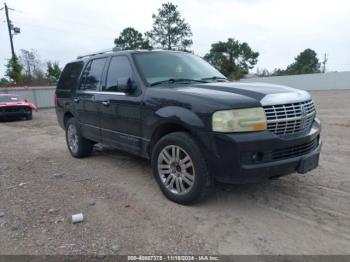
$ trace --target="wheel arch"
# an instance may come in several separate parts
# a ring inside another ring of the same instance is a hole
[[[69,119],[74,117],[74,115],[69,111],[65,112],[65,113],[63,117],[63,122],[64,128],[66,128],[66,124]]]
[[[191,133],[190,129],[182,124],[173,122],[165,122],[156,127],[152,134],[150,142],[149,151],[149,155],[151,155],[153,149],[156,143],[163,137],[168,134],[176,132],[185,132],[191,134]]]
[[[192,111],[188,109],[180,107],[171,106],[160,109],[156,113],[158,119],[151,129],[150,140],[148,151],[149,156],[151,156],[154,147],[157,142],[164,136],[171,133],[178,132],[185,132],[189,134],[196,140],[198,140],[196,132],[197,131],[205,128],[203,121]]]

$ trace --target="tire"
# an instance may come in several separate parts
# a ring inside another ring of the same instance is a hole
[[[92,154],[91,153],[93,148],[93,142],[83,137],[80,133],[79,127],[75,118],[69,118],[66,124],[66,140],[67,146],[71,155],[76,158],[83,158],[88,156]]]
[[[32,120],[33,119],[32,110],[31,110],[29,115],[26,116],[27,121],[28,120]]]
[[[163,137],[157,142],[153,150],[151,159],[153,172],[155,178],[163,194],[171,201],[184,205],[193,204],[202,200],[207,193],[210,185],[210,178],[205,160],[197,144],[189,134],[184,132],[174,132]]]

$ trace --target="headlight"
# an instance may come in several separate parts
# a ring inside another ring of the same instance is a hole
[[[218,111],[213,114],[212,119],[212,128],[214,132],[223,132],[227,133],[232,132],[242,132],[257,131],[266,130],[266,119],[264,110],[260,107],[256,107],[258,108],[236,109],[232,110]]]

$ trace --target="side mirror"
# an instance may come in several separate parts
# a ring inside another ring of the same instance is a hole
[[[129,94],[133,93],[136,89],[136,85],[135,81],[134,81],[129,77],[121,77],[123,78],[118,78],[118,91],[123,92]]]

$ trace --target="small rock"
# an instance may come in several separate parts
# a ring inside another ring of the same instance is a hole
[[[64,175],[64,173],[55,173],[51,175],[53,176],[51,177],[58,178],[62,178]]]
[[[6,165],[2,165],[1,167],[0,165],[0,169],[7,170],[9,167]]]
[[[95,199],[89,199],[88,204],[90,206],[94,206],[96,203]]]
[[[114,252],[118,252],[120,248],[119,245],[116,244],[111,246],[111,250]]]
[[[54,222],[57,224],[63,222],[64,222],[64,217],[60,216],[62,217],[60,217]]]
[[[17,224],[15,224],[11,226],[11,230],[13,231],[17,231],[19,229],[19,225]]]
[[[58,212],[58,209],[50,208],[48,211],[49,214],[54,214]]]
[[[5,215],[5,213],[4,212],[0,212],[0,218],[4,217]]]
[[[124,208],[129,208],[131,206],[128,204],[124,206],[126,207]]]
[[[106,254],[102,251],[98,251],[96,254],[96,258],[100,260],[104,260],[106,256]]]
[[[101,244],[101,241],[97,240],[96,239],[95,246],[95,247],[100,248]]]

